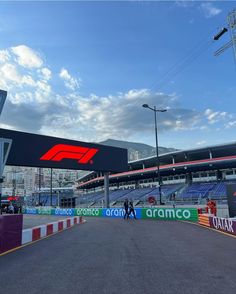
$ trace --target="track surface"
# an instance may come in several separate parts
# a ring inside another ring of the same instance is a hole
[[[236,281],[235,277],[236,267],[236,239],[188,223],[172,222],[132,220],[125,221],[121,219],[88,218],[86,224],[74,227],[66,231],[23,248],[7,255],[0,257],[0,292],[11,294],[61,293],[80,294],[117,294],[170,294],[200,294],[236,294]]]

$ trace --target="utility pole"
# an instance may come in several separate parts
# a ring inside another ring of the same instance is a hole
[[[38,201],[40,206],[41,202],[41,194],[40,196],[41,190],[41,168],[38,168]]]
[[[227,18],[230,31],[232,44],[234,56],[235,62],[236,65],[236,9],[235,9],[231,12],[230,12]]]
[[[228,29],[224,27],[213,37],[214,41],[218,41],[225,33],[229,31],[230,33],[230,41],[229,41],[226,43],[216,51],[215,51],[214,55],[217,56],[218,56],[224,52],[229,48],[232,47],[233,49],[233,53],[235,64],[236,67],[236,9],[235,9],[229,13],[227,17],[227,19]]]

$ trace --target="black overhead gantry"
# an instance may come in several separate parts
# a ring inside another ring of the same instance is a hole
[[[0,129],[0,139],[11,140],[11,146],[10,151],[6,160],[6,165],[21,166],[45,168],[81,170],[88,170],[102,172],[104,173],[105,202],[108,209],[109,207],[109,173],[123,172],[128,170],[127,149],[125,149],[97,144],[71,140],[60,138],[27,133],[4,129]]]

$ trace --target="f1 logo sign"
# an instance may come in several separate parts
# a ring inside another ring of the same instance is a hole
[[[57,144],[47,151],[40,159],[41,160],[54,161],[60,161],[64,159],[74,159],[78,160],[78,163],[82,164],[86,164],[90,161],[91,165],[93,163],[92,159],[97,152],[99,151],[98,149],[85,147],[69,145],[61,144]]]

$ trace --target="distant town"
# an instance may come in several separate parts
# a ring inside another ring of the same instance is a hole
[[[6,166],[4,172],[4,181],[2,187],[2,196],[19,196],[24,197],[31,196],[33,192],[37,192],[45,188],[51,188],[51,169],[34,168],[22,167],[18,167]],[[75,187],[76,181],[81,175],[81,171],[65,170],[59,170],[54,169],[52,172],[52,188],[61,187]]]

